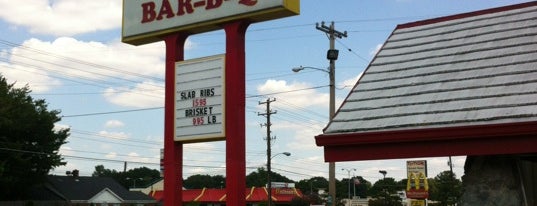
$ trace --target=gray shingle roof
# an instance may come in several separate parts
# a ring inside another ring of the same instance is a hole
[[[537,121],[537,4],[533,2],[528,6],[485,12],[478,12],[422,22],[417,22],[398,26],[371,63],[334,118],[325,130],[325,134],[387,131],[413,129]]]
[[[110,190],[124,201],[130,202],[131,201],[155,201],[152,198],[140,192],[132,192],[126,189],[113,179],[109,177],[79,177],[75,178],[71,176],[48,176],[48,184],[50,184],[51,188],[61,194],[67,199],[72,201],[75,200],[83,200],[81,201],[89,200],[100,192],[106,189]]]

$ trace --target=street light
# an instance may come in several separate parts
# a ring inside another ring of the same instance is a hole
[[[347,171],[348,173],[348,179],[349,177],[348,184],[348,196],[349,202],[351,198],[350,197],[350,172],[352,171],[356,171],[356,169],[352,168],[354,169],[347,169],[343,168],[342,171]]]
[[[292,154],[288,152],[281,152],[283,153],[278,153],[270,157],[271,156],[267,156],[267,179],[268,185],[267,183],[268,201],[268,206],[271,206],[272,204],[272,188],[270,175],[271,171],[271,159],[278,155],[282,154],[286,156],[290,156]]]
[[[292,69],[293,72],[298,72],[305,69],[311,69],[325,72],[329,74],[329,123],[331,122],[335,114],[335,60],[330,60],[330,65],[331,66],[326,69],[322,69],[313,67],[302,67],[304,66],[297,67]],[[333,199],[335,200],[335,181],[336,183],[335,176],[335,162],[329,162],[329,196]],[[330,205],[334,205],[332,202]]]
[[[310,69],[326,72],[326,73],[330,73],[328,69],[324,69],[313,67],[308,67],[301,66],[293,68],[292,67],[292,71],[295,72],[299,72],[305,69]]]
[[[386,189],[387,188],[383,188],[384,195],[385,195],[384,199],[384,203],[386,204],[388,193]],[[386,177],[387,171],[385,170],[379,170],[379,173],[383,175],[383,180],[385,180],[385,175]],[[385,181],[384,184],[386,184]]]
[[[313,189],[311,188],[313,188],[312,183],[316,181],[315,180],[311,180],[310,178],[309,182],[310,186],[310,195],[314,194],[313,193]]]
[[[387,171],[383,170],[379,170],[379,174],[380,172],[383,176],[383,178],[384,180],[387,173]]]

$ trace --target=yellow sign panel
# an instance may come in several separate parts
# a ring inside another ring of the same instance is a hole
[[[129,44],[138,45],[160,41],[160,37],[176,32],[183,31],[193,34],[211,31],[221,29],[221,24],[242,19],[252,22],[258,22],[271,20],[300,14],[300,0],[123,0],[123,20],[122,41]]]
[[[427,171],[427,165],[425,160],[418,160],[416,161],[407,161],[407,169],[408,177],[406,190],[406,194],[407,198],[420,199],[424,199],[428,198],[429,192],[429,187],[427,177],[426,175]]]
[[[425,205],[425,200],[416,200],[412,199],[411,202],[411,206],[425,206],[426,204]]]

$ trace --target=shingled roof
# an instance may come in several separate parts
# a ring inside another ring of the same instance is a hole
[[[520,147],[524,144],[537,141],[526,136],[537,134],[537,44],[537,1],[521,4],[398,25],[370,64],[322,135],[316,137],[317,145],[325,147],[325,160],[330,161],[456,155],[504,153],[537,152],[537,147],[532,148]],[[502,145],[515,147],[508,150],[495,150]],[[429,152],[418,146],[432,146]],[[483,146],[493,147],[488,149],[474,149]],[[400,154],[382,154],[387,152],[399,152]],[[420,151],[408,152],[409,149],[417,149]],[[511,136],[527,135],[516,138]],[[348,156],[353,152],[358,154]],[[364,156],[363,151],[369,153]]]
[[[140,192],[129,191],[113,179],[109,177],[92,177],[56,176],[48,175],[46,184],[38,186],[32,191],[32,200],[46,200],[48,201],[53,200],[57,201],[58,200],[68,201],[72,203],[90,203],[93,198],[97,197],[104,192],[110,194],[119,199],[124,203],[142,204],[146,203],[148,204],[157,203],[154,199]]]

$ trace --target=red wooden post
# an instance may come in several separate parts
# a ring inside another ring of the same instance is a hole
[[[249,23],[245,21],[237,21],[225,25],[224,28],[226,33],[225,84],[226,96],[225,103],[226,155],[226,194],[226,205],[233,206],[242,206],[246,205],[245,196],[246,182],[245,178],[246,174],[245,141],[245,34]]]
[[[174,116],[175,110],[175,62],[184,60],[184,44],[189,34],[179,33],[177,34],[169,35],[164,38],[166,46],[166,57],[165,80],[165,111],[164,118],[165,118],[164,133],[164,205],[169,206],[182,206],[182,183],[183,143],[174,141],[175,131],[175,120]]]

